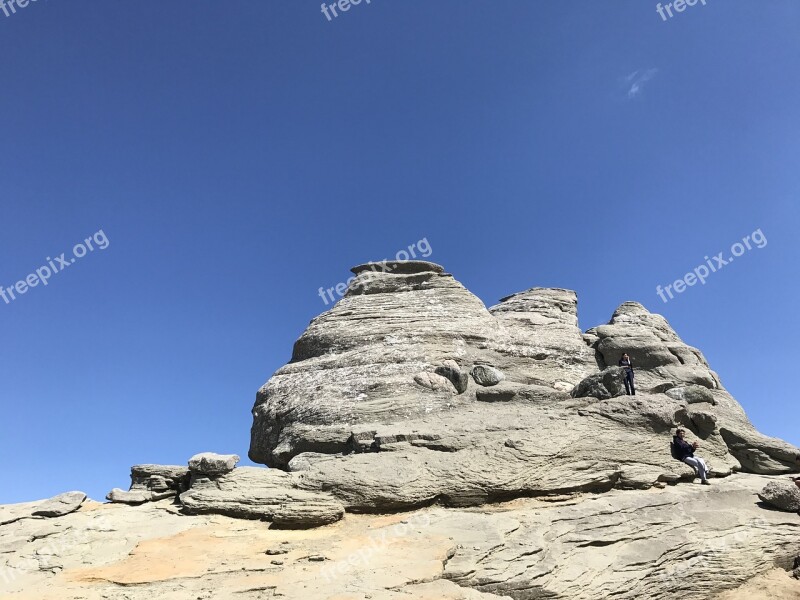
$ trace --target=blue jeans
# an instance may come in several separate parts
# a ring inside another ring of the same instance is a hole
[[[625,370],[624,383],[627,395],[635,395],[634,378],[634,374],[632,370],[631,371]]]

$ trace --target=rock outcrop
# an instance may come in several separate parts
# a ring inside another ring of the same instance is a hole
[[[188,468],[179,466],[143,464],[131,467],[131,485],[128,491],[117,488],[112,489],[106,497],[110,502],[135,505],[176,496],[190,487],[190,480],[191,474]]]
[[[350,511],[408,510],[435,502],[456,506],[476,505],[515,497],[642,488],[694,477],[692,469],[670,457],[669,444],[675,427],[686,427],[718,477],[738,471],[766,474],[787,473],[797,469],[795,447],[757,432],[698,350],[685,344],[662,316],[649,313],[642,305],[627,301],[615,311],[609,323],[582,333],[578,327],[576,294],[566,290],[536,288],[507,297],[489,310],[440,267],[431,263],[413,261],[389,272],[375,272],[360,266],[348,293],[330,310],[314,319],[295,345],[292,361],[278,371],[257,394],[250,446],[250,459],[292,472],[299,489],[333,494]],[[623,396],[618,359],[624,351],[630,355],[636,368],[637,396]],[[467,385],[468,374],[483,371],[504,374],[493,386]]]
[[[194,478],[191,489],[181,494],[180,501],[186,511],[192,514],[216,513],[239,518],[268,520],[278,526],[302,528],[324,525],[340,520],[344,513],[343,505],[327,494],[295,489],[291,475],[279,470],[247,467],[243,467],[222,475]]]
[[[232,471],[241,458],[237,455],[222,455],[209,452],[197,454],[190,458],[188,462],[189,470],[196,476],[208,476],[223,475]]]
[[[679,485],[653,490],[624,490],[549,499],[524,498],[475,510],[435,506],[396,515],[347,515],[337,523],[313,530],[288,531],[216,514],[181,516],[168,499],[135,507],[86,501],[78,511],[56,519],[24,520],[0,526],[0,594],[6,600],[151,600],[190,600],[211,598],[313,600],[370,598],[374,600],[593,600],[612,597],[622,600],[673,600],[677,598],[713,599],[717,593],[745,586],[748,600],[800,597],[800,583],[786,575],[800,549],[800,516],[758,507],[756,493],[776,477],[738,474],[718,481],[713,487]],[[752,587],[778,567],[783,576]]]

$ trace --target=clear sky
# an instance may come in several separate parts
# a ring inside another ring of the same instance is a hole
[[[0,459],[0,503],[30,500],[77,488],[100,500],[111,487],[127,488],[132,463],[182,464],[201,450],[247,455],[252,404],[257,390],[290,356],[292,344],[313,317],[327,308],[317,292],[347,279],[351,265],[390,257],[424,238],[438,261],[489,306],[505,295],[537,285],[577,289],[583,329],[606,322],[620,302],[633,299],[666,316],[686,342],[698,346],[761,431],[799,444],[796,393],[791,382],[798,365],[800,226],[800,3],[795,0],[707,0],[663,20],[650,0],[434,0],[366,0],[328,21],[316,1],[184,0],[127,2],[38,0],[0,17],[0,285],[8,289],[52,260],[56,273],[0,306]],[[750,234],[752,249],[665,303],[655,289],[668,285]],[[72,263],[74,246],[89,238],[94,249]],[[767,243],[759,249],[751,239],[759,229]]]

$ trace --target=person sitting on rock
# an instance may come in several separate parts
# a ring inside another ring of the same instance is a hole
[[[685,430],[679,427],[676,431],[673,441],[676,457],[677,458],[695,469],[700,478],[703,485],[710,485],[708,478],[708,467],[703,459],[694,456],[694,452],[697,448],[699,444],[697,442],[689,443],[685,440]]]
[[[634,378],[634,374],[631,360],[627,353],[624,353],[619,362],[619,366],[624,367],[624,383],[627,395],[635,395]]]

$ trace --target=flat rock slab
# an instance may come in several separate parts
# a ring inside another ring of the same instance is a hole
[[[341,519],[344,513],[343,505],[328,494],[296,489],[294,485],[297,477],[279,470],[248,467],[242,467],[220,477],[195,479],[192,489],[180,495],[180,500],[187,512],[195,514],[217,513],[237,518],[270,520],[283,527],[312,527],[327,524]]]
[[[46,501],[37,507],[32,513],[33,516],[54,517],[58,517],[66,515],[78,509],[87,497],[85,493],[78,491],[74,491],[58,495]]]
[[[106,497],[111,503],[119,503],[133,505],[138,505],[146,502],[162,500],[169,497],[173,497],[177,495],[176,490],[168,490],[157,492],[145,489],[136,489],[127,491],[117,488],[113,488]]]
[[[0,526],[16,522],[22,519],[31,517],[32,513],[46,501],[37,501],[35,502],[20,503],[5,505],[0,505]]]

